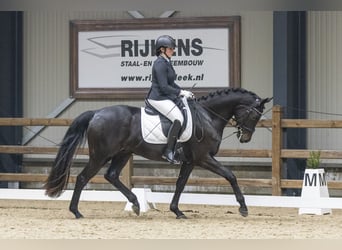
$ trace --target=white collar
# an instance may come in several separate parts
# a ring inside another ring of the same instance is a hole
[[[159,55],[161,56],[169,62],[171,62],[170,58],[169,58],[163,53]]]

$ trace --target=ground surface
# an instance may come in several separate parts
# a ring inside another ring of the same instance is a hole
[[[243,218],[238,213],[238,207],[219,206],[181,205],[181,208],[190,219],[184,220],[176,220],[174,214],[168,210],[168,206],[164,204],[156,204],[157,209],[142,213],[139,217],[128,211],[124,211],[125,203],[114,202],[80,202],[80,210],[86,218],[76,220],[68,210],[69,202],[61,201],[35,201],[13,200],[0,200],[0,239],[7,239],[342,239],[342,210],[333,210],[333,214],[320,216],[316,215],[298,215],[298,209],[249,207],[249,217]]]

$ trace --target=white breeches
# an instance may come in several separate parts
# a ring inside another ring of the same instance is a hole
[[[182,113],[178,107],[173,101],[169,100],[154,100],[148,99],[148,102],[156,109],[162,114],[172,121],[173,123],[175,120],[179,120],[182,126],[184,120],[183,115]]]

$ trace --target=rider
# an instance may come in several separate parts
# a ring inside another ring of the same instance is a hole
[[[175,83],[176,75],[174,68],[173,68],[170,60],[174,53],[174,50],[176,46],[175,41],[171,36],[163,35],[156,39],[156,52],[157,58],[154,62],[152,68],[152,84],[147,96],[148,103],[173,122],[168,132],[167,145],[162,157],[172,163],[178,163],[174,156],[175,156],[175,147],[184,119],[182,113],[179,108],[175,103],[179,97],[184,96],[188,98],[193,98],[194,96],[192,92],[181,89],[181,87]]]

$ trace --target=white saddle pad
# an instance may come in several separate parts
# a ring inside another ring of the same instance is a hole
[[[141,125],[142,135],[144,140],[149,143],[156,144],[166,144],[167,142],[167,138],[163,133],[160,119],[159,115],[154,115],[146,114],[145,109],[143,106],[141,109]],[[185,106],[187,114],[188,119],[187,120],[186,128],[185,129],[178,140],[180,142],[184,142],[190,139],[192,132],[193,125],[191,113],[187,102],[186,98],[182,98],[182,100]]]

